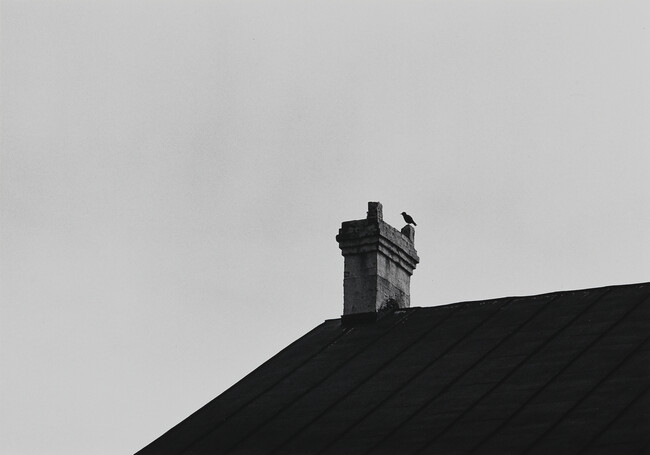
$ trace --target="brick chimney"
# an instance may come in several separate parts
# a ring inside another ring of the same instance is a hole
[[[419,260],[414,245],[415,228],[409,224],[402,228],[401,232],[383,221],[382,205],[378,202],[368,202],[368,210],[366,219],[343,222],[336,239],[344,257],[344,308],[343,319],[368,318],[375,319],[381,311],[396,308],[408,308],[410,304],[410,278]]]

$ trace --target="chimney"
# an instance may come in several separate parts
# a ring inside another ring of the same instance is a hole
[[[401,232],[383,221],[382,205],[378,202],[368,202],[368,210],[366,219],[343,222],[336,239],[344,257],[344,307],[343,320],[360,319],[376,319],[378,314],[384,310],[410,307],[410,278],[419,260],[414,245],[415,228],[409,224],[402,228]]]

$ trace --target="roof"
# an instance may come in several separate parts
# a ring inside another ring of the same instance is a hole
[[[374,322],[345,328],[339,319],[325,321],[148,446],[138,454],[405,454],[431,453],[442,454],[638,454],[650,452],[650,282],[523,297],[513,297],[432,307],[397,310]]]

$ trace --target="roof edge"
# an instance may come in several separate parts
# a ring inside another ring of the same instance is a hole
[[[489,302],[496,303],[507,300],[522,299],[542,298],[582,292],[604,290],[629,287],[641,287],[650,286],[650,281],[648,282],[642,282],[610,285],[588,288],[562,290],[535,294],[514,295],[501,297],[462,301],[429,306],[412,306],[408,308],[400,309],[400,311],[409,311],[417,309],[430,309],[455,306],[459,306],[481,304]],[[326,319],[325,322],[336,321],[342,320],[340,318],[334,318],[330,319]]]

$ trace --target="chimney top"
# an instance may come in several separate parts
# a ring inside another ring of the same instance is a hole
[[[372,220],[383,221],[383,205],[379,202],[368,202],[368,206],[367,217],[368,220]]]
[[[406,224],[400,231],[383,221],[383,208],[381,202],[368,202],[368,209],[366,219],[343,222],[336,239],[344,257],[344,308],[343,319],[375,319],[382,311],[397,308],[408,308],[410,304],[410,278],[419,260],[414,245],[415,227]]]

